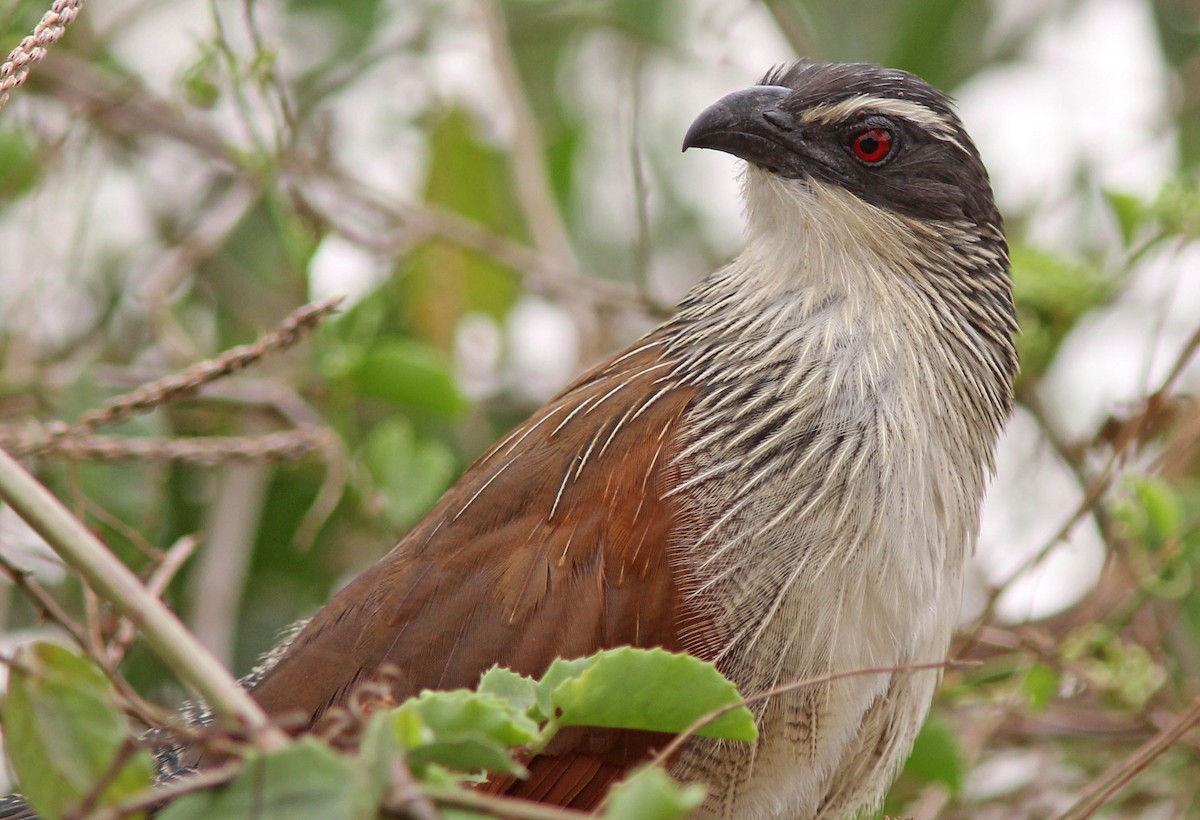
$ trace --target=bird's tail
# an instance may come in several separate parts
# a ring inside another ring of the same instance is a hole
[[[38,816],[21,795],[12,794],[0,798],[0,820],[38,820]]]

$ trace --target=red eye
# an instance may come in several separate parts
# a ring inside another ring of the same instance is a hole
[[[857,133],[852,139],[851,147],[856,157],[867,164],[878,164],[888,157],[892,149],[893,140],[891,132],[883,128],[871,128]]]

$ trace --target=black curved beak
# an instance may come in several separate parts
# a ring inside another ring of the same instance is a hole
[[[784,157],[795,150],[795,119],[791,114],[780,108],[780,104],[792,93],[792,89],[780,86],[756,86],[727,95],[703,111],[691,125],[684,138],[682,150],[694,147],[719,150],[768,168],[775,169],[786,163]]]

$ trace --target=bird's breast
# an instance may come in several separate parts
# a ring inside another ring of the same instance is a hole
[[[976,529],[983,468],[943,428],[953,422],[938,401],[940,375],[906,351],[902,335],[914,331],[870,316],[837,314],[852,307],[835,300],[815,305],[807,321],[777,320],[775,340],[742,342],[742,377],[728,382],[710,380],[682,428],[688,431],[674,452],[681,526],[671,547],[692,626],[682,635],[686,649],[716,662],[747,696],[805,679],[816,682],[758,706],[762,736],[756,750],[740,753],[700,742],[679,760],[678,773],[720,783],[721,816],[806,817],[831,797],[840,760],[859,746],[895,749],[877,762],[888,775],[896,755],[906,753],[925,712],[937,674],[924,672],[905,684],[889,673],[853,676],[825,683],[821,679],[858,670],[942,660],[959,609],[962,561]],[[897,732],[895,741],[883,742],[880,732]]]

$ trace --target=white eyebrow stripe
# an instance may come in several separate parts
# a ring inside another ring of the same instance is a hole
[[[923,126],[939,139],[950,143],[964,151],[962,144],[958,141],[953,124],[941,115],[924,105],[907,100],[869,95],[857,95],[835,103],[818,104],[801,112],[800,117],[802,122],[830,125],[847,122],[860,113],[876,113],[899,117]]]

